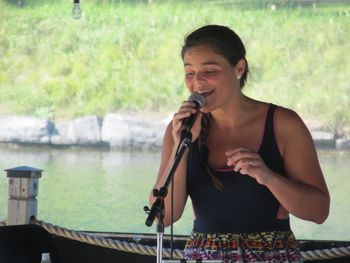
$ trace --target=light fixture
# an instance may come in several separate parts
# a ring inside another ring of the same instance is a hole
[[[80,19],[82,15],[82,11],[81,9],[79,0],[74,0],[73,5],[72,14],[72,18],[75,19]]]

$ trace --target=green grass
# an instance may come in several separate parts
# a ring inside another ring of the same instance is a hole
[[[193,29],[207,23],[225,24],[234,29],[242,38],[246,45],[251,72],[245,92],[255,98],[280,104],[297,110],[301,115],[319,119],[334,129],[350,122],[349,100],[350,88],[349,82],[350,62],[347,58],[350,47],[350,5],[343,1],[328,3],[322,0],[314,7],[310,5],[300,6],[300,1],[276,1],[276,10],[272,12],[268,1],[155,1],[151,3],[144,1],[82,1],[83,17],[79,20],[73,20],[70,16],[72,1],[27,1],[25,5],[19,6],[8,1],[0,1],[0,114],[27,114],[40,117],[67,118],[94,114],[101,115],[120,110],[136,110],[171,111],[188,95],[183,80],[182,62],[179,54],[184,34]]]

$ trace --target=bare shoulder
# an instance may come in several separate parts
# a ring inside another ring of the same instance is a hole
[[[301,117],[294,111],[290,109],[278,106],[276,112],[276,118],[275,122],[277,142],[279,146],[281,153],[285,152],[285,149],[291,146],[296,147],[299,145],[301,147],[306,146],[313,147],[313,142],[309,131],[307,127]]]
[[[283,123],[286,124],[289,122],[294,122],[299,123],[297,122],[302,122],[302,120],[300,116],[294,110],[280,106],[277,107],[277,112],[276,112],[278,120],[281,122],[285,122]]]
[[[298,113],[297,113],[293,110],[286,108],[278,106],[276,112],[276,126],[277,124],[280,131],[284,131],[288,133],[292,132],[296,132],[300,129],[304,131],[308,131],[308,130],[304,122]]]

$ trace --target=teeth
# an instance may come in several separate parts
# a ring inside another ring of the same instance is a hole
[[[203,91],[197,91],[197,93],[201,94],[205,94],[210,92],[210,90],[205,90]]]

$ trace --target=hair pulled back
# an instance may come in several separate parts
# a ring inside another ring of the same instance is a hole
[[[218,25],[206,25],[192,32],[185,37],[181,52],[181,56],[183,60],[186,52],[191,48],[204,45],[210,47],[213,51],[222,56],[234,67],[241,59],[244,59],[246,63],[246,68],[240,79],[240,85],[241,89],[245,85],[248,73],[248,63],[245,57],[246,55],[246,51],[243,43],[239,36],[232,30],[226,26]],[[217,177],[214,171],[208,162],[209,154],[209,148],[207,147],[206,140],[211,120],[211,113],[205,113],[202,119],[201,130],[198,141],[199,147],[201,164],[206,172],[211,178],[214,184],[219,190],[223,190],[223,184]]]
[[[225,26],[219,25],[206,25],[192,32],[185,37],[181,52],[182,60],[186,52],[191,48],[204,45],[210,47],[215,52],[221,55],[233,66],[237,64],[239,60],[244,59],[246,63],[245,71],[242,75],[240,80],[240,84],[241,88],[245,85],[248,73],[248,63],[245,57],[246,55],[246,50],[242,41],[238,35],[234,31],[229,28]]]

